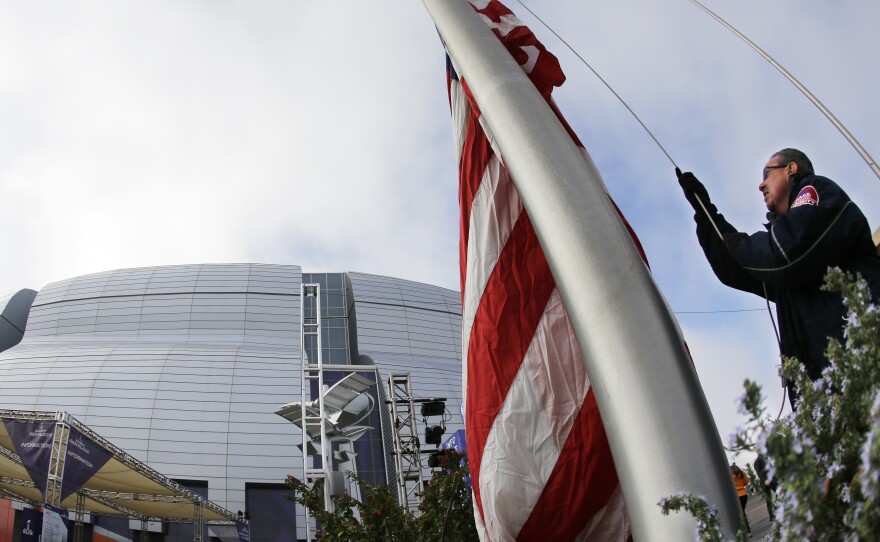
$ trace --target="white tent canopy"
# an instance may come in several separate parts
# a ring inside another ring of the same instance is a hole
[[[0,437],[0,492],[11,498],[38,505],[47,500],[33,481],[18,454],[5,422],[18,420],[58,422],[75,429],[99,445],[110,455],[110,459],[80,488],[60,502],[60,507],[77,512],[126,517],[143,520],[188,522],[206,524],[231,524],[236,521],[244,521],[233,513],[199,496],[157,472],[107,441],[65,412],[0,410]]]

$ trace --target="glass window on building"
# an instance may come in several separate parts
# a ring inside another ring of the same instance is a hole
[[[296,510],[294,501],[286,499],[284,495],[292,495],[294,491],[282,484],[271,484],[250,483],[246,485],[246,509],[250,519],[250,542],[289,542],[297,540],[296,531]]]
[[[342,274],[332,274],[313,273],[302,275],[303,284],[320,284],[321,322],[322,333],[321,337],[322,361],[329,364],[350,364],[350,343],[348,333],[349,326],[348,317],[348,301],[350,294]],[[316,299],[308,297],[303,300],[303,314],[304,322],[308,323],[318,317],[316,313],[317,306]],[[303,347],[309,360],[314,362],[317,354],[317,341],[315,337],[305,337]]]

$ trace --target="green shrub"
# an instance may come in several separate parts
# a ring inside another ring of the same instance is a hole
[[[769,462],[769,475],[778,481],[776,506],[769,538],[775,540],[875,540],[880,532],[880,312],[871,302],[866,283],[833,268],[826,277],[825,289],[842,293],[848,312],[845,346],[831,339],[827,352],[831,365],[817,381],[810,381],[802,365],[794,359],[785,359],[782,374],[796,383],[799,394],[795,412],[777,420],[770,419],[766,413],[760,385],[747,380],[741,406],[749,421],[735,436],[738,446],[761,453]],[[707,541],[722,541],[715,509],[698,496],[680,494],[659,502],[664,514],[683,509],[698,519],[698,538]],[[745,539],[744,526],[737,533],[737,540]]]
[[[398,504],[397,496],[390,486],[369,484],[353,473],[346,473],[349,478],[360,485],[363,501],[355,499],[347,493],[337,499],[333,513],[324,510],[322,481],[311,486],[289,475],[285,482],[295,493],[285,497],[307,507],[311,516],[316,518],[320,524],[320,534],[316,538],[322,541],[357,542],[377,541],[472,542],[478,541],[474,519],[471,492],[466,482],[468,470],[465,456],[449,451],[441,460],[441,469],[435,472],[426,485],[419,504],[419,515],[415,516]]]

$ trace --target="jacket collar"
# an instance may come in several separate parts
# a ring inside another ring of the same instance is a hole
[[[808,175],[799,175],[790,176],[788,183],[788,198],[789,210],[797,195],[803,187],[810,183],[812,179],[816,177],[816,174]],[[769,212],[765,215],[768,222],[765,226],[768,230],[779,216],[775,212]]]

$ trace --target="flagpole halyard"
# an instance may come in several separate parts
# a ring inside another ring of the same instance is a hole
[[[516,1],[555,36],[583,63],[616,98],[627,110],[654,142],[674,167],[678,169],[678,165],[653,133],[629,105],[599,73],[594,69],[592,65],[585,60],[581,54],[577,51],[539,16],[521,0]]]

